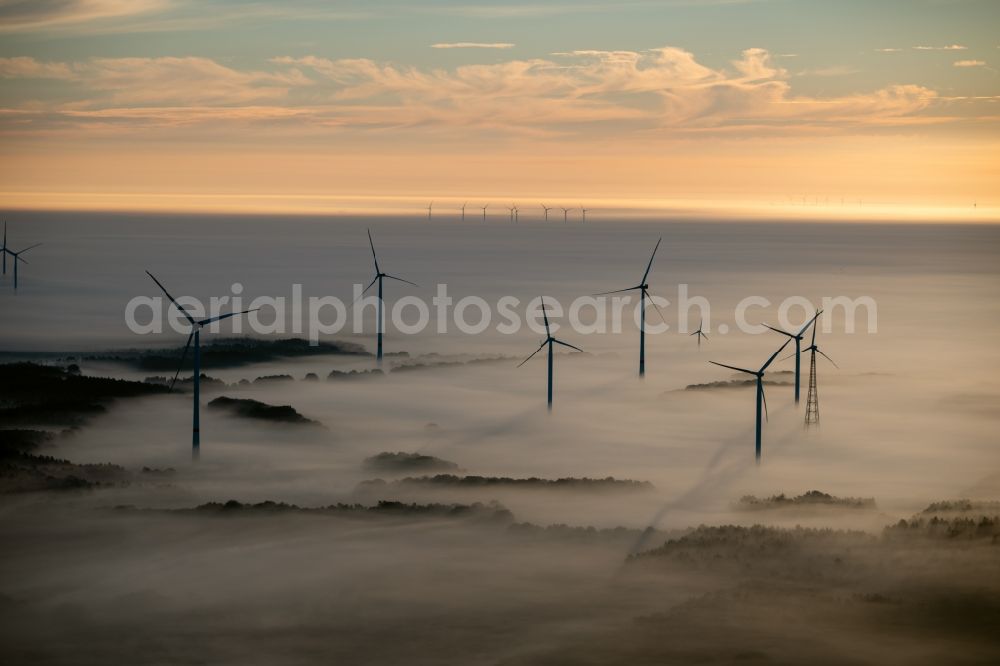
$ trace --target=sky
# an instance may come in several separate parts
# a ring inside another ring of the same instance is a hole
[[[97,209],[335,213],[401,211],[435,200],[440,208],[518,200],[619,210],[700,210],[842,217],[887,214],[917,218],[999,219],[1000,91],[1000,4],[990,0],[842,0],[724,0],[473,2],[434,1],[254,2],[166,0],[0,0],[0,207],[7,209]]]

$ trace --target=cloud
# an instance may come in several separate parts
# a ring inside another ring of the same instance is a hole
[[[888,48],[876,48],[875,51],[882,53],[895,53],[900,52],[904,49],[898,48],[886,47]]]
[[[168,0],[0,0],[0,32],[40,30],[73,26],[94,21],[127,18],[165,10],[173,4]]]
[[[0,58],[0,78],[51,79],[71,79],[74,75],[72,66],[65,63],[44,63],[29,57],[15,57],[11,58]]]
[[[512,43],[488,43],[466,42],[457,42],[455,43],[440,43],[432,44],[430,48],[441,49],[463,49],[467,48],[490,49],[511,49],[516,45]]]
[[[955,44],[942,46],[917,46],[911,47],[915,50],[928,51],[943,51],[966,50],[966,46]]]
[[[196,107],[226,107],[226,114],[247,116],[236,112],[237,108],[258,106],[262,104],[284,104],[291,89],[308,83],[308,79],[295,71],[267,72],[229,68],[210,59],[197,57],[131,58],[97,58],[75,63],[46,63],[30,58],[0,58],[0,78],[52,79],[72,86],[65,94],[75,90],[86,90],[86,97],[59,105],[56,116],[81,119],[114,117],[120,120],[159,117],[163,114],[149,115],[149,107],[169,107],[182,109],[193,118],[216,115],[205,111],[194,113]],[[168,125],[191,124],[190,120],[177,119],[163,123]]]
[[[855,68],[843,65],[836,65],[827,67],[804,70],[798,73],[799,76],[834,77],[851,75],[860,72]]]
[[[643,51],[580,50],[556,55],[556,59],[520,59],[442,69],[399,65],[362,58],[274,57],[265,68],[236,68],[202,57],[98,58],[76,62],[44,62],[24,57],[0,58],[0,77],[37,80],[51,89],[46,102],[8,97],[7,107],[0,110],[0,129],[19,132],[74,128],[126,131],[131,128],[217,127],[227,131],[252,123],[283,123],[298,132],[437,130],[450,133],[496,131],[536,136],[586,133],[591,136],[635,133],[788,133],[854,129],[867,126],[898,126],[940,121],[925,113],[940,100],[934,91],[917,85],[897,85],[869,92],[829,97],[800,96],[791,89],[789,72],[774,64],[767,50],[750,47],[726,67],[706,67],[685,49],[667,46]]]
[[[979,67],[985,67],[987,63],[981,60],[960,60],[954,62],[952,66],[962,68]]]

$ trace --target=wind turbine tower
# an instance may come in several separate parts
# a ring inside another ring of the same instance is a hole
[[[12,257],[13,265],[13,286],[15,290],[18,288],[18,277],[19,273],[18,268],[18,262],[27,264],[28,262],[21,257],[20,255],[32,249],[41,245],[43,243],[37,243],[35,244],[16,252],[11,250],[4,245],[3,252],[4,260],[8,254]]]
[[[370,230],[368,230],[368,235],[376,274],[372,281],[365,289],[361,295],[367,292],[376,282],[378,283],[377,294],[377,364],[381,367],[383,355],[383,279],[386,278],[415,286],[419,286],[417,284],[401,278],[387,274],[381,270],[378,263]]]
[[[796,406],[799,402],[800,390],[800,374],[801,344],[806,330],[816,321],[822,310],[817,310],[813,318],[806,322],[797,333],[790,333],[780,329],[765,324],[766,328],[785,336],[795,341],[795,350],[794,354],[795,360],[794,398]]]
[[[551,208],[546,206],[543,204],[541,204],[542,209],[543,207],[544,213],[544,219],[547,223],[549,219],[549,212]]]
[[[428,219],[429,221],[432,219],[433,201],[427,206],[428,215]]]
[[[644,273],[638,285],[629,288],[595,294],[595,296],[601,296],[632,291],[636,290],[640,291],[640,337],[639,360],[639,378],[644,377],[645,371],[645,346],[646,324],[646,302],[649,297],[647,279],[651,270],[654,258],[659,246],[662,241],[662,236],[657,242],[652,253]],[[650,302],[663,320],[663,317],[655,303],[650,298]]]
[[[818,395],[816,379],[816,354],[812,353],[810,359],[810,371],[805,418],[805,425],[807,428],[812,425],[819,425],[819,414]]]
[[[192,329],[182,353],[181,359],[174,377],[170,385],[172,391],[183,365],[189,347],[194,343],[193,358],[193,410],[192,433],[192,460],[198,461],[200,454],[200,333],[203,327],[212,323],[258,310],[256,308],[240,312],[235,312],[199,320],[195,320],[172,296],[158,280],[147,270],[146,272],[174,305],[184,315]]]
[[[710,361],[712,364],[750,375],[756,378],[756,409],[755,432],[755,460],[759,465],[761,457],[762,427],[762,420],[767,418],[767,409],[763,383],[763,377],[768,367],[788,344],[792,340],[786,340],[757,371]]]
[[[816,343],[816,327],[819,320],[814,320],[811,344],[805,351],[810,351],[810,372],[807,399],[805,418],[805,424],[807,428],[812,425],[819,425],[819,411],[817,381],[816,356],[819,353],[836,367],[838,367],[836,363],[827,355],[821,351]]]
[[[557,339],[552,336],[545,306],[544,299],[542,299],[542,311],[544,319],[546,333],[546,337],[535,351],[517,366],[519,368],[526,363],[547,345],[548,347],[548,357],[547,362],[548,371],[547,394],[547,405],[549,410],[552,410],[553,392],[553,345],[558,344],[580,352],[584,351],[573,345]]]
[[[569,208],[562,208],[562,209],[564,213],[564,222],[568,222],[568,212],[570,212],[575,209]]]
[[[699,328],[694,332],[689,335],[697,336],[697,342],[699,349],[700,347],[701,341],[703,338],[708,341],[708,336],[703,331],[703,318],[699,324]]]

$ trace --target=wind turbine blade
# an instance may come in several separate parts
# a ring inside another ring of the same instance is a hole
[[[28,262],[21,257],[20,258],[20,253],[11,253],[16,261],[19,261],[23,263],[27,264],[30,262]]]
[[[794,357],[795,355],[795,353],[793,353],[789,355],[781,358],[780,361],[784,361]],[[808,349],[804,350],[802,351],[808,351]]]
[[[759,373],[754,372],[754,371],[729,365],[719,363],[712,361],[709,362],[718,366],[741,372],[755,376]]]
[[[372,237],[369,229],[367,230],[374,262],[376,270],[376,274],[381,272],[377,261],[377,257],[374,248]]]
[[[792,338],[797,337],[793,334],[785,331],[771,326],[766,324],[764,324],[765,327],[773,331]]]
[[[32,245],[17,252],[16,254],[20,255],[21,254],[41,245],[43,244],[41,243],[37,243],[33,245]]]
[[[815,322],[818,317],[823,311],[818,309],[816,313],[806,324],[804,324],[798,333],[799,337]]]
[[[364,295],[376,282],[379,278],[377,274],[376,276],[372,281],[361,293],[352,303],[352,306],[356,304]]]
[[[662,240],[662,236],[657,242],[647,266],[640,284],[646,284],[646,280],[650,271],[655,255]]]
[[[765,392],[762,379],[761,380],[760,391],[764,409],[765,419],[766,422],[769,421],[767,405],[766,396],[766,392]]]
[[[556,343],[570,348],[575,350],[579,352],[585,351],[580,348],[570,344],[554,338],[551,340]]]
[[[170,390],[173,391],[176,382],[180,372],[183,367],[184,362],[188,349],[190,346],[194,336],[195,331],[193,329],[190,334],[186,344],[183,350],[181,359],[178,367],[174,377],[170,385]]]
[[[706,333],[705,335],[699,328],[699,332],[700,336],[707,340],[709,339],[709,335],[708,337]]]
[[[192,325],[196,324],[195,320],[190,315],[183,307],[178,304],[176,300],[157,279],[147,270],[146,272],[161,289],[164,293],[181,312]]]
[[[823,356],[834,365],[834,367],[838,368],[839,370],[839,366],[827,355],[823,352],[818,349],[814,350]]]
[[[812,331],[811,346],[815,347],[816,333],[816,320],[814,320],[813,330]],[[819,313],[820,312],[817,312],[817,317]]]
[[[210,318],[197,322],[198,324],[203,326],[211,323],[219,321],[239,315],[246,314],[250,312],[260,310],[260,308],[255,308],[240,312],[235,312],[222,315],[216,317]]]
[[[546,332],[547,337],[551,337],[550,328],[545,305],[543,297],[540,297],[541,305],[541,310],[542,309]]]
[[[627,292],[639,289],[641,289],[640,285],[634,287],[628,288],[594,294],[594,296],[608,295]]]
[[[763,373],[767,368],[774,360],[787,345],[791,342],[791,337],[790,339],[785,341],[785,342],[768,360],[760,369],[759,373]]]
[[[660,309],[653,300],[649,296],[648,292],[646,292],[645,295],[649,302],[657,313],[661,319],[662,322],[666,325],[668,325]]]
[[[520,368],[522,366],[535,355],[544,348],[547,343],[547,341],[541,344],[538,349],[537,349],[516,367]]]
[[[419,285],[413,282],[397,277],[391,275],[385,274],[384,277],[406,283],[419,288]]]

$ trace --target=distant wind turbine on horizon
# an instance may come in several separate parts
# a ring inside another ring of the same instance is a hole
[[[7,260],[7,223],[5,220],[4,225],[4,230],[3,235],[2,246],[0,246],[0,256],[2,256],[2,272],[4,276],[6,274]]]
[[[601,296],[638,290],[640,291],[640,339],[639,362],[639,376],[643,377],[645,373],[645,356],[646,302],[649,297],[647,280],[657,251],[662,241],[662,236],[657,242],[652,253],[644,273],[638,285],[628,288],[595,294],[595,296]],[[660,315],[661,319],[663,318],[656,305],[650,299],[650,302]]]
[[[589,209],[583,208],[582,203],[580,208],[582,213],[582,222],[586,223],[586,217],[588,211],[589,213]]]
[[[434,202],[432,201],[427,207],[428,214],[428,218],[429,222],[432,218],[432,216],[433,206]]]
[[[368,235],[376,273],[372,281],[361,294],[359,298],[365,294],[376,282],[378,283],[377,294],[377,364],[381,367],[383,354],[383,278],[395,280],[417,287],[420,287],[416,283],[394,276],[387,274],[380,269],[375,250],[370,230],[368,230]]]
[[[556,344],[562,345],[579,352],[583,352],[583,350],[575,346],[555,338],[551,335],[550,326],[547,316],[544,300],[542,297],[542,311],[545,324],[546,337],[535,351],[517,366],[519,368],[526,363],[548,344],[548,360],[547,405],[550,411],[552,407],[553,397],[553,345]]]
[[[763,417],[767,419],[766,397],[764,393],[763,378],[765,372],[769,366],[785,347],[789,344],[790,340],[786,340],[778,350],[774,352],[766,362],[756,371],[710,361],[712,364],[754,376],[756,379],[756,397],[755,460],[759,465],[761,457],[762,411],[763,405]]]
[[[486,217],[487,213],[486,212],[489,205],[490,204],[485,204],[487,205],[482,206],[481,211],[482,209],[482,217],[484,222],[486,221]]]
[[[513,203],[510,207],[508,207],[511,222],[514,222],[514,219],[516,208]]]
[[[466,212],[467,202],[464,202],[461,208],[461,219],[464,223]]]
[[[549,207],[548,207],[544,204],[540,204],[544,211],[544,219],[547,223],[549,220],[549,211],[553,208]]]
[[[795,350],[794,354],[795,360],[794,399],[796,406],[799,402],[800,396],[800,367],[801,351],[800,346],[805,332],[814,321],[822,314],[822,310],[817,310],[815,315],[804,324],[797,333],[790,333],[766,324],[764,326],[773,331],[785,336],[795,341]]]
[[[183,367],[186,356],[189,347],[194,343],[193,360],[193,385],[194,389],[193,402],[192,453],[192,460],[198,461],[200,454],[200,333],[202,328],[209,324],[229,318],[258,310],[258,308],[207,318],[200,320],[196,320],[181,306],[152,273],[147,270],[146,272],[178,310],[185,316],[192,329],[182,353],[181,359],[174,377],[170,385],[171,392]]]
[[[562,209],[564,213],[564,222],[568,222],[568,213],[576,209],[570,208],[562,208]]]

